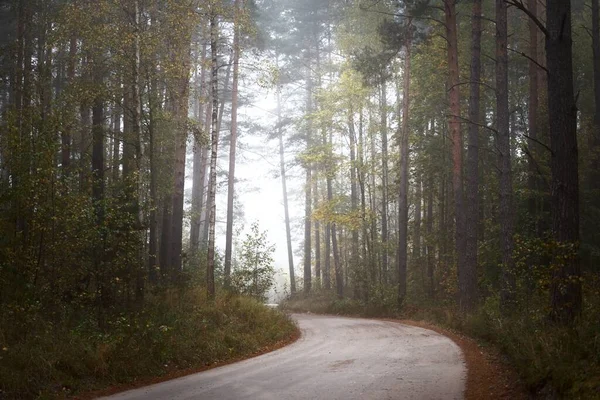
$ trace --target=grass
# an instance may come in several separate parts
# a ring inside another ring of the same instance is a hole
[[[551,324],[546,318],[547,312],[543,309],[518,309],[510,316],[500,315],[497,297],[491,297],[472,314],[465,316],[449,305],[422,304],[407,304],[401,310],[392,301],[382,301],[385,296],[375,297],[369,303],[350,299],[338,299],[331,293],[316,292],[314,296],[294,298],[285,302],[282,306],[289,311],[368,317],[389,317],[425,321],[461,332],[499,349],[508,359],[525,384],[532,397],[548,399],[600,399],[600,305],[594,297],[589,298],[584,311],[573,328],[565,328]]]
[[[298,328],[284,313],[269,308],[250,298],[227,295],[218,296],[214,302],[208,301],[200,289],[190,289],[185,291],[167,291],[147,301],[143,311],[128,315],[116,315],[110,321],[110,328],[104,333],[98,331],[91,318],[82,318],[75,324],[54,324],[38,314],[28,315],[26,327],[16,325],[6,312],[0,316],[0,399],[47,399],[66,398],[75,394],[164,375],[174,371],[207,366],[249,355],[293,336]]]

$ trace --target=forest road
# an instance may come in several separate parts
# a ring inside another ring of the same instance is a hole
[[[300,399],[329,400],[426,399],[463,399],[465,385],[466,369],[460,348],[448,338],[429,330],[386,321],[300,314],[296,314],[292,316],[298,323],[303,335],[297,342],[276,351],[243,361],[162,383],[125,392],[106,398],[112,400],[203,399],[291,400]]]

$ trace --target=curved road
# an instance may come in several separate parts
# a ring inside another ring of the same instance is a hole
[[[302,337],[295,343],[274,352],[200,373],[154,385],[121,393],[105,399],[118,400],[195,399],[272,400],[312,399],[316,400],[387,399],[462,399],[465,385],[466,370],[460,348],[446,337],[425,329],[384,321],[312,315],[294,315],[302,331]]]

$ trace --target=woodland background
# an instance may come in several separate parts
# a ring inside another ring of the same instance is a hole
[[[401,315],[435,320],[495,344],[507,354],[532,393],[571,398],[599,397],[600,205],[600,33],[598,1],[501,0],[358,1],[218,0],[1,0],[0,15],[0,390],[9,397],[57,396],[167,371],[249,352],[290,335],[294,328],[282,314],[264,309],[259,303],[273,283],[272,249],[257,224],[244,240],[233,235],[242,220],[244,196],[235,179],[236,151],[250,136],[266,142],[279,157],[288,257],[288,308],[368,315]],[[254,102],[257,94],[269,93],[275,103],[269,119],[238,119],[238,109]],[[302,179],[303,238],[296,238],[289,208],[298,203],[287,187]],[[227,193],[224,254],[217,247],[217,193]],[[134,370],[123,368],[130,359],[141,360]]]

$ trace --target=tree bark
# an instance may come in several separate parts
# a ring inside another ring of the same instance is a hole
[[[348,130],[350,141],[350,164],[351,211],[353,216],[356,215],[358,208],[357,177],[356,144],[356,138],[354,116],[354,112],[351,106],[348,112]],[[360,274],[359,267],[360,263],[359,244],[359,230],[353,225],[351,233],[352,237],[351,254],[351,261],[350,265],[353,273],[354,289],[354,298],[360,298],[359,282]]]
[[[381,113],[381,129],[382,153],[381,157],[382,167],[382,205],[381,216],[381,242],[382,246],[381,253],[381,267],[383,284],[387,284],[388,276],[388,248],[387,250],[389,236],[388,231],[388,149],[387,126],[387,92],[386,88],[387,80],[384,76],[381,82],[381,97],[380,101]]]
[[[512,173],[510,143],[508,88],[508,59],[507,42],[508,38],[507,19],[507,6],[505,0],[496,0],[496,110],[498,150],[500,154],[500,226],[502,257],[501,307],[505,311],[511,309],[515,300],[516,283],[515,281],[513,251],[514,245],[514,212],[512,202]]]
[[[196,137],[194,143],[193,165],[192,202],[190,224],[190,252],[193,258],[197,258],[196,254],[199,249],[200,239],[201,217],[202,206],[204,194],[204,178],[206,170],[205,160],[207,150],[202,142]],[[199,122],[205,125],[204,114],[204,103],[208,97],[203,95],[205,91],[206,69],[205,65],[207,45],[203,44],[200,62],[201,66],[200,81],[198,89],[198,104],[197,111]]]
[[[237,117],[238,95],[239,62],[240,54],[240,45],[239,41],[240,29],[240,25],[239,15],[243,6],[243,0],[236,0],[234,5],[236,14],[234,30],[233,49],[234,53],[233,60],[232,104],[231,113],[231,128],[230,147],[229,162],[228,185],[227,213],[226,230],[226,241],[224,271],[225,286],[227,289],[230,285],[231,265],[233,242],[233,223],[234,193],[237,135]]]
[[[465,212],[463,202],[463,175],[462,170],[463,158],[462,154],[463,148],[463,139],[461,131],[460,110],[460,97],[458,55],[457,24],[456,17],[456,0],[444,0],[446,36],[448,45],[447,48],[447,53],[449,73],[449,78],[448,82],[449,86],[448,92],[450,108],[450,114],[448,118],[448,122],[452,144],[453,173],[452,174],[452,186],[454,193],[455,225],[455,249],[457,260],[457,265],[459,284],[460,288],[464,275],[463,270],[465,266],[466,241],[465,240]]]
[[[334,262],[335,275],[336,279],[336,291],[338,298],[343,298],[344,286],[342,267],[340,260],[340,258],[337,240],[336,228],[336,224],[332,222],[331,227],[331,234],[332,246]]]
[[[215,201],[216,193],[216,180],[217,154],[219,137],[218,122],[218,111],[219,107],[218,98],[218,52],[217,54],[218,27],[217,17],[213,13],[210,18],[211,61],[211,96],[212,100],[211,139],[211,147],[210,172],[208,202],[209,206],[208,237],[208,255],[206,276],[208,297],[214,300],[215,294],[215,281],[214,277],[215,265],[215,237],[216,205]]]
[[[466,236],[465,257],[465,263],[463,268],[459,268],[459,306],[464,311],[471,311],[475,306],[477,299],[478,228],[479,188],[479,137],[480,109],[481,52],[481,40],[482,30],[481,26],[482,0],[474,0],[472,14],[472,36],[471,51],[469,116],[470,124],[468,130],[467,168],[466,191],[466,208],[465,231]]]
[[[304,232],[304,268],[303,272],[304,284],[304,293],[306,294],[310,293],[312,284],[311,267],[311,259],[312,255],[311,244],[311,221],[312,217],[311,202],[312,167],[310,162],[307,162],[305,167],[306,169],[305,192],[305,209]],[[312,113],[312,78],[310,68],[308,68],[307,84],[306,89],[307,114]],[[306,135],[306,148],[309,152],[312,142],[311,138],[312,134],[312,128],[310,119],[307,124]]]
[[[571,6],[570,0],[563,1],[549,1],[547,5],[547,22],[546,51],[548,75],[548,106],[551,144],[552,200],[552,230],[554,239],[560,247],[558,256],[554,261],[553,277],[550,285],[552,319],[563,324],[571,324],[582,308],[581,273],[578,256],[579,240],[579,189],[577,127],[577,109],[575,101],[573,85]]]
[[[283,138],[283,132],[281,110],[281,86],[279,83],[277,90],[277,127],[279,143],[280,167],[282,186],[285,224],[288,259],[288,266],[290,282],[290,293],[292,297],[296,294],[296,287],[294,266],[291,233],[287,190],[286,173]]]
[[[320,236],[321,229],[321,225],[319,221],[315,219],[314,224],[314,230],[315,264],[315,276],[317,287],[320,287],[325,281],[330,278],[323,272],[321,266],[321,234]],[[317,179],[313,179],[312,187],[313,193],[313,204],[315,209],[317,209],[318,205],[319,198],[318,183]]]
[[[538,58],[538,28],[535,22],[530,18],[528,22],[529,34],[529,55],[531,59],[529,62],[528,121],[528,134],[529,138],[527,143],[529,152],[528,167],[528,187],[529,191],[528,204],[528,210],[532,225],[532,230],[535,234],[539,231],[537,227],[538,223],[538,204],[537,200],[539,188],[538,181],[538,173],[536,165],[539,160],[537,156],[538,110],[538,67],[535,62]],[[528,8],[534,17],[537,17],[537,0],[528,0]]]
[[[594,113],[594,128],[592,144],[592,161],[590,167],[590,181],[592,185],[592,189],[597,196],[600,192],[600,14],[599,0],[591,0],[592,10],[592,37],[593,59],[594,95],[595,104]]]
[[[407,293],[407,266],[408,252],[407,248],[408,236],[408,216],[409,162],[408,158],[409,152],[409,137],[410,83],[411,57],[412,43],[411,31],[412,27],[409,19],[407,40],[405,50],[405,62],[403,74],[403,93],[402,118],[399,147],[400,149],[400,166],[399,177],[400,181],[398,203],[399,210],[398,219],[398,225],[399,229],[398,236],[398,305],[403,306]]]

